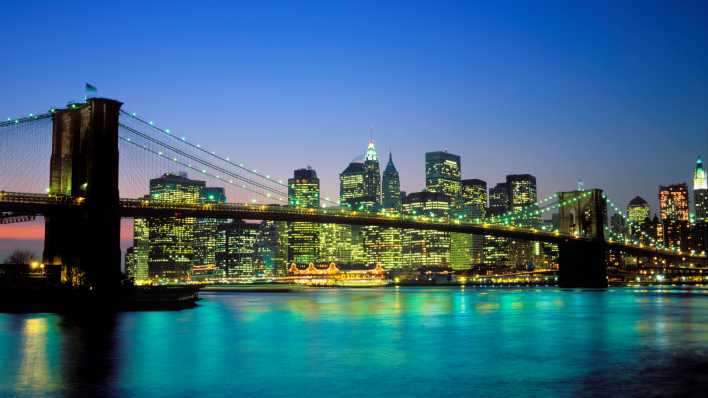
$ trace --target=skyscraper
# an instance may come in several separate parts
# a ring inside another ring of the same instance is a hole
[[[461,202],[467,216],[470,220],[484,219],[486,215],[488,203],[487,192],[487,182],[477,179],[467,179],[461,181]],[[471,249],[470,254],[472,264],[480,264],[483,262],[484,250],[484,237],[480,235],[473,235],[470,237],[471,243]]]
[[[628,203],[627,210],[628,232],[633,238],[637,239],[641,238],[642,233],[646,228],[645,223],[649,222],[651,210],[650,206],[642,197],[637,196]]]
[[[216,248],[217,226],[227,221],[226,219],[202,218],[196,220],[194,227],[194,255],[192,261],[192,269],[194,277],[212,275],[217,269],[215,257]],[[224,189],[220,187],[204,187],[200,193],[200,203],[226,203],[226,198]]]
[[[365,173],[364,164],[360,162],[352,162],[339,175],[340,181],[340,205],[355,209],[357,208],[361,199],[365,196],[364,189],[364,175]]]
[[[298,264],[307,264],[316,262],[318,260],[319,238],[319,227],[317,223],[297,222],[291,222],[288,235],[289,260]],[[294,171],[294,177],[288,180],[288,202],[291,207],[306,208],[318,208],[320,203],[319,180],[316,173],[311,167],[304,169],[298,169]]]
[[[506,180],[506,184],[509,191],[509,199],[510,211],[516,212],[526,208],[534,206],[537,201],[537,193],[536,178],[529,174],[522,174],[518,175],[507,175]]]
[[[450,238],[449,233],[441,231],[421,230],[413,230],[409,229],[403,231],[403,260],[404,266],[412,268],[427,267],[450,267]],[[449,217],[450,205],[448,196],[441,192],[422,191],[408,194],[403,207],[403,214],[411,216],[442,217]]]
[[[282,276],[287,274],[288,262],[288,226],[287,222],[281,221],[262,221],[260,225],[260,233],[257,248],[259,259],[263,266],[266,275],[275,276]]]
[[[131,266],[129,268],[126,261],[126,269],[129,276],[137,282],[147,281],[149,277],[148,261],[149,253],[149,229],[147,219],[143,218],[133,218],[133,246]],[[149,196],[143,198],[149,200]]]
[[[507,266],[509,262],[509,251],[508,253],[509,242],[508,238],[492,236],[485,236],[484,243],[484,249],[483,264],[491,266]],[[488,216],[499,216],[509,211],[510,202],[509,197],[509,189],[507,183],[497,183],[494,187],[489,189],[489,199]]]
[[[708,223],[708,179],[701,157],[699,156],[696,161],[693,176],[694,204],[695,208],[696,222]]]
[[[651,210],[650,205],[642,198],[637,196],[628,203],[627,209],[627,218],[630,223],[639,225],[640,224],[650,217]]]
[[[489,189],[489,216],[498,216],[508,211],[510,206],[509,193],[509,189],[507,183],[497,183],[494,187]]]
[[[217,226],[217,230],[215,256],[215,260],[218,268],[225,276],[232,277],[252,277],[256,275],[257,271],[257,253],[256,249],[260,234],[259,224],[247,223],[240,220],[233,220],[233,222],[223,223]]]
[[[511,212],[520,212],[523,210],[535,210],[537,200],[537,193],[536,178],[529,174],[520,174],[518,175],[507,175],[506,182],[509,191],[508,198]],[[540,243],[520,240],[511,240],[509,252],[511,262],[518,269],[522,269],[530,265],[533,261],[534,255],[540,255]],[[526,226],[537,226],[540,222],[540,216],[536,215],[517,217],[514,222]]]
[[[456,204],[459,200],[460,190],[461,165],[460,156],[449,153],[446,151],[435,151],[425,153],[426,186],[426,190],[433,192],[439,192],[443,193],[449,197],[452,204]]]
[[[391,153],[389,153],[389,159],[386,167],[383,173],[382,180],[382,187],[383,207],[387,209],[393,209],[400,210],[402,202],[401,203],[400,186],[400,181],[399,174],[393,162]]]
[[[379,204],[381,203],[381,175],[377,152],[376,151],[373,140],[370,140],[365,154],[364,165],[364,196],[370,198],[374,203]]]
[[[683,183],[659,187],[659,196],[660,218],[663,221],[667,220],[688,221],[689,219],[689,205],[687,184]]]
[[[677,246],[684,250],[688,250],[689,224],[689,205],[687,184],[683,183],[659,187],[659,198],[660,218],[663,225],[663,234],[665,244],[669,246]]]
[[[159,278],[185,280],[191,277],[194,248],[194,227],[196,223],[196,219],[192,217],[168,217],[164,218],[151,218],[147,220],[149,235],[148,270],[150,278]],[[167,173],[158,178],[150,180],[150,200],[154,202],[164,202],[184,204],[199,204],[205,181],[192,180],[188,178],[186,173]]]

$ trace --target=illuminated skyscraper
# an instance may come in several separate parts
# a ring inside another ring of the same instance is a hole
[[[689,205],[687,184],[683,183],[659,187],[659,199],[660,217],[663,227],[664,243],[671,247],[679,247],[683,250],[688,250],[689,222]]]
[[[638,239],[642,236],[641,232],[647,228],[644,224],[650,221],[649,221],[651,210],[650,205],[641,197],[637,196],[630,201],[627,207],[628,232],[633,238]]]
[[[356,209],[361,198],[365,196],[364,187],[364,175],[365,173],[364,164],[360,162],[352,162],[347,167],[347,168],[339,174],[340,182],[340,205]]]
[[[403,230],[403,263],[405,267],[415,268],[424,267],[450,267],[450,238],[449,233],[441,231],[421,230]],[[408,194],[403,207],[403,214],[411,216],[442,217],[449,217],[450,207],[449,197],[441,192],[434,192],[425,191]]]
[[[699,156],[696,161],[693,177],[694,203],[695,208],[696,222],[708,223],[708,179],[701,157]]]
[[[319,227],[317,223],[297,222],[291,222],[288,235],[289,260],[298,264],[307,264],[316,262],[318,260],[319,238]],[[313,169],[309,167],[305,169],[298,169],[294,171],[294,177],[288,180],[288,199],[290,207],[307,208],[319,208],[320,200],[319,180],[316,173]]]
[[[445,150],[425,153],[426,181],[426,190],[433,192],[439,192],[443,193],[449,197],[451,203],[454,205],[459,201],[460,193],[460,185],[461,167],[460,156],[449,153]]]
[[[639,225],[646,219],[650,217],[651,210],[650,205],[642,198],[637,196],[628,203],[627,209],[627,218],[629,222]]]
[[[477,179],[467,179],[461,181],[461,202],[469,220],[485,219],[488,205],[487,190],[487,182]],[[484,237],[480,235],[471,235],[471,250],[470,254],[472,264],[482,264],[484,255]]]
[[[529,207],[533,207],[537,201],[537,192],[536,179],[534,176],[527,174],[522,174],[520,175],[507,175],[506,180],[506,184],[509,191],[509,201],[510,211],[516,212]]]
[[[201,218],[196,221],[194,228],[194,256],[192,262],[192,267],[193,277],[212,275],[217,269],[215,257],[216,248],[217,226],[228,220],[209,218]],[[206,187],[201,190],[200,199],[200,203],[226,203],[226,198],[224,189],[219,187]]]
[[[131,266],[129,268],[126,261],[126,269],[129,276],[137,282],[146,281],[149,277],[148,265],[149,247],[149,231],[147,219],[143,218],[133,218],[133,246]],[[148,195],[143,199],[149,199]]]
[[[489,216],[498,216],[508,211],[510,207],[509,190],[507,183],[498,183],[494,187],[489,189],[489,206],[488,210]]]
[[[287,222],[281,221],[263,221],[260,225],[261,230],[257,247],[258,255],[264,269],[266,276],[283,276],[287,274],[288,262],[288,226]]]
[[[159,278],[185,280],[191,277],[194,248],[194,227],[196,223],[196,219],[192,217],[168,217],[164,218],[148,218],[149,240],[148,269],[150,278]],[[154,202],[163,202],[185,204],[199,204],[205,181],[192,180],[188,178],[186,173],[166,173],[161,177],[150,180],[150,200]]]
[[[339,266],[352,264],[352,231],[351,226],[339,224],[320,224],[319,241],[319,258],[318,262],[322,264],[334,263]]]
[[[509,196],[510,211],[514,212],[531,211],[536,210],[537,194],[536,178],[528,174],[521,174],[519,175],[507,175],[506,180],[506,184],[509,190]],[[520,240],[511,240],[511,245],[509,249],[510,261],[517,269],[523,269],[532,264],[534,256],[541,255],[540,243]],[[540,223],[540,216],[534,215],[517,217],[514,222],[526,226],[538,226]]]
[[[222,275],[230,277],[254,277],[257,273],[257,242],[259,241],[260,231],[259,224],[247,223],[240,220],[234,220],[231,222],[219,224],[217,228],[215,258],[217,266]]]
[[[364,162],[364,196],[368,197],[373,199],[375,203],[380,204],[381,202],[381,176],[378,156],[373,142],[371,139],[368,144]]]
[[[509,263],[509,238],[490,236],[485,236],[484,241],[484,253],[482,261],[484,265],[493,266],[507,266]],[[509,193],[509,189],[507,183],[499,183],[489,189],[489,199],[488,216],[498,216],[507,212],[510,206]]]
[[[402,202],[401,203],[400,186],[400,181],[399,174],[394,165],[392,159],[392,154],[389,152],[389,159],[386,167],[383,173],[382,180],[382,184],[383,208],[400,210]]]
[[[662,221],[670,220],[685,221],[689,221],[689,205],[687,184],[683,183],[659,187],[659,197],[660,217]]]

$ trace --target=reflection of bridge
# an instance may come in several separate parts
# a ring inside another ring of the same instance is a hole
[[[466,233],[552,243],[559,245],[560,284],[566,286],[594,287],[606,285],[605,266],[607,251],[612,249],[641,256],[665,258],[674,261],[691,261],[706,264],[705,256],[691,255],[656,245],[643,245],[622,240],[605,240],[604,218],[607,211],[605,197],[600,190],[566,192],[557,194],[558,202],[544,209],[558,208],[561,216],[560,230],[552,231],[530,227],[528,223],[514,223],[519,219],[540,215],[540,206],[488,220],[412,215],[372,214],[337,208],[308,209],[277,205],[235,204],[177,204],[144,199],[120,199],[118,191],[119,140],[137,146],[158,157],[166,157],[178,164],[208,174],[207,169],[214,171],[213,177],[227,184],[237,184],[244,189],[269,197],[282,194],[283,184],[193,144],[189,144],[199,157],[175,146],[184,142],[170,133],[121,110],[121,102],[104,99],[90,99],[87,103],[41,115],[0,123],[0,128],[51,118],[53,123],[49,194],[0,192],[0,213],[42,215],[46,216],[44,261],[79,267],[94,286],[113,285],[120,279],[119,227],[121,217],[189,217],[289,221],[361,225]],[[121,115],[137,120],[147,126],[148,132],[124,124],[119,121]],[[170,144],[164,137],[178,141]]]

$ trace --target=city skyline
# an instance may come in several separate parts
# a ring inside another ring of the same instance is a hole
[[[98,88],[97,95],[123,99],[127,110],[139,110],[157,123],[285,180],[292,170],[310,165],[318,170],[324,196],[336,197],[340,159],[360,157],[362,144],[371,134],[383,154],[393,151],[403,191],[416,192],[424,185],[423,153],[447,148],[462,157],[462,176],[486,181],[492,186],[508,174],[529,173],[538,178],[540,198],[557,191],[573,189],[581,179],[587,187],[602,187],[622,204],[639,194],[656,208],[657,186],[690,181],[688,165],[700,154],[708,154],[708,124],[702,112],[708,107],[706,50],[706,28],[697,16],[705,14],[705,4],[700,2],[669,8],[653,2],[636,7],[615,8],[606,3],[588,7],[560,3],[544,10],[544,29],[530,29],[540,21],[524,12],[525,6],[501,12],[492,8],[452,3],[442,8],[419,5],[307,5],[302,7],[249,5],[235,18],[230,5],[220,5],[212,9],[186,5],[172,11],[171,24],[198,31],[186,37],[179,29],[134,28],[162,12],[160,5],[135,5],[144,13],[124,16],[125,10],[83,17],[94,9],[79,2],[71,13],[59,6],[48,4],[42,13],[12,2],[6,7],[15,17],[1,28],[11,38],[21,33],[33,46],[20,46],[21,40],[7,42],[15,52],[0,68],[13,99],[0,99],[5,118],[38,111],[36,105],[59,106],[83,96],[82,85],[88,81]],[[109,48],[96,38],[81,34],[75,46],[64,50],[58,66],[37,61],[37,52],[50,57],[56,50],[40,37],[101,28],[118,33]],[[62,15],[61,23],[47,23],[45,15]],[[135,25],[121,25],[122,16],[136,18]],[[352,32],[360,33],[356,44],[347,39]],[[133,62],[109,63],[115,57]]]

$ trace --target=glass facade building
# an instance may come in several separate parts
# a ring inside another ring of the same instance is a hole
[[[290,222],[289,226],[288,239],[289,261],[298,264],[304,264],[315,263],[319,257],[319,225],[315,223],[301,222]],[[319,180],[314,169],[308,168],[295,170],[293,178],[288,180],[288,202],[291,207],[304,208],[319,208],[320,202],[320,187]]]
[[[446,151],[435,151],[433,152],[427,152],[425,156],[426,190],[433,192],[441,192],[448,196],[450,201],[453,205],[457,204],[460,195],[461,163],[460,156],[449,153]]]
[[[192,217],[168,217],[164,218],[151,218],[147,220],[149,235],[148,268],[149,277],[153,278],[173,280],[186,280],[191,278],[194,249],[194,231],[196,219]],[[150,201],[186,204],[199,204],[202,192],[205,187],[205,182],[188,178],[186,173],[167,173],[160,177],[150,180]]]
[[[404,267],[416,269],[422,267],[450,267],[450,234],[442,231],[420,230],[407,229],[403,231],[402,254]],[[448,217],[450,213],[450,202],[448,196],[441,192],[422,191],[408,194],[403,207],[403,214],[410,216],[439,217]]]

